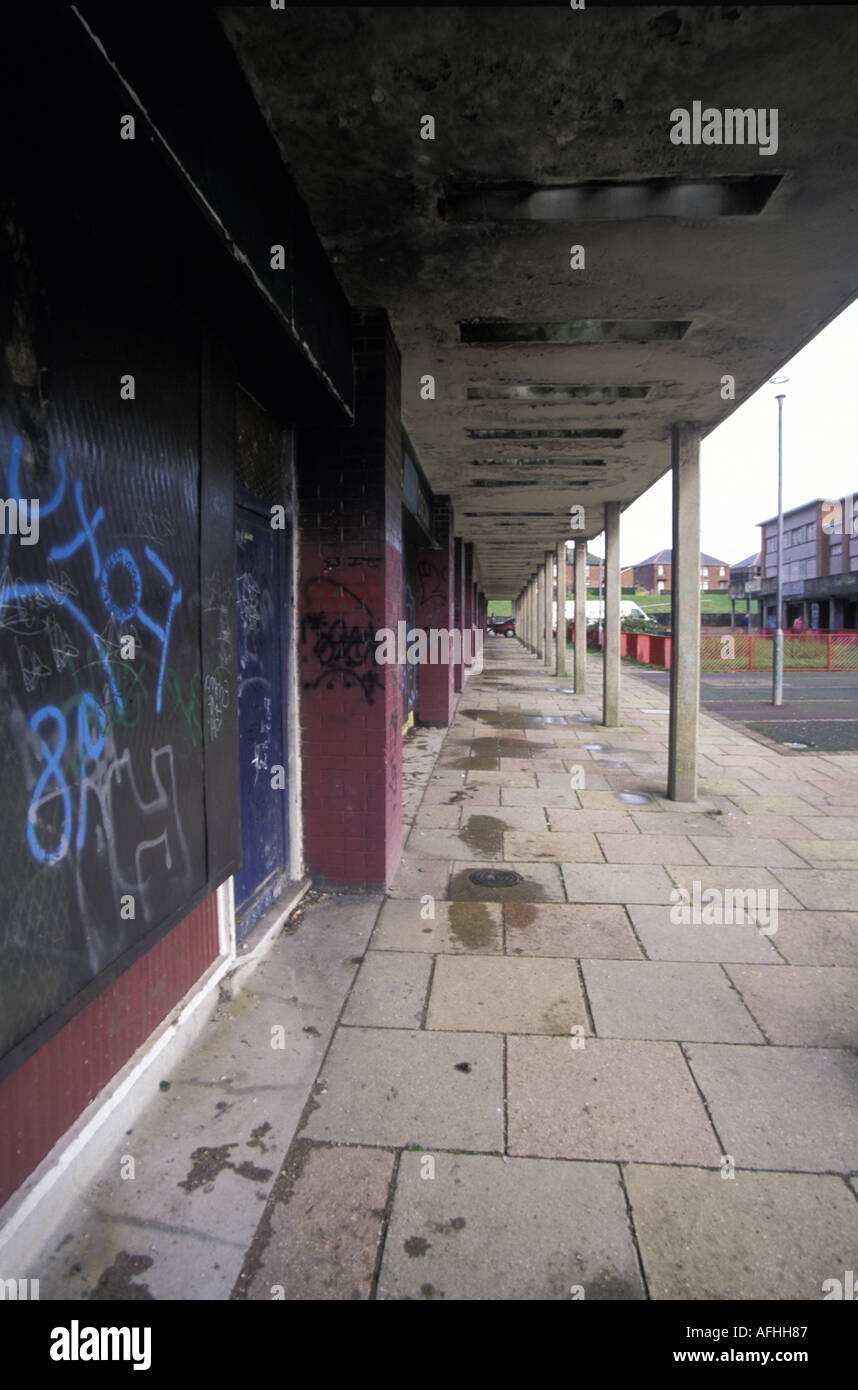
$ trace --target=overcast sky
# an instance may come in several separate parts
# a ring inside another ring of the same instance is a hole
[[[732,566],[759,549],[758,523],[777,513],[777,393],[784,390],[784,510],[818,497],[838,498],[858,489],[858,306],[855,302],[778,371],[791,379],[784,386],[764,386],[701,443],[701,543],[703,551]],[[634,564],[671,544],[671,483],[669,472],[621,515],[621,564]],[[590,545],[595,553],[603,554],[603,536]],[[783,292],[789,294],[788,277]]]

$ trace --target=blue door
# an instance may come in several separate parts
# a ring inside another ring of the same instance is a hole
[[[285,716],[285,560],[287,531],[272,529],[269,505],[240,488],[236,504],[239,757],[243,862],[235,877],[235,903],[238,941],[244,938],[274,900],[287,877],[288,822],[287,811]]]

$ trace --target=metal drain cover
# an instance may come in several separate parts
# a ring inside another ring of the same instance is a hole
[[[510,870],[481,869],[474,871],[469,874],[470,881],[480,886],[499,888],[511,887],[523,882],[523,876],[514,871]]]

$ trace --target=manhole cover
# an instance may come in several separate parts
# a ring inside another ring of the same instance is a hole
[[[523,882],[523,877],[515,871],[507,870],[484,869],[474,871],[469,874],[470,881],[480,886],[499,888],[511,887]]]
[[[624,802],[634,804],[644,804],[651,800],[649,796],[640,793],[628,791],[622,791],[617,794],[619,799]]]

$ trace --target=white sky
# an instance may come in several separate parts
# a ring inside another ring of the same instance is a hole
[[[838,498],[858,491],[858,300],[782,367],[773,366],[772,375],[789,375],[786,385],[762,387],[701,443],[701,550],[732,566],[760,548],[758,523],[777,513],[777,392],[784,392],[783,486],[785,511],[818,497]],[[671,545],[671,478],[669,473],[621,514],[621,564],[632,565]],[[603,554],[603,536],[590,543],[593,553]],[[789,293],[788,276],[784,282],[784,295]]]

